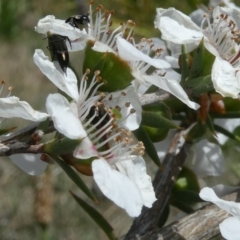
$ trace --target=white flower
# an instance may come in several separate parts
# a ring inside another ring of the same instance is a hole
[[[18,97],[10,96],[12,88],[9,88],[9,92],[8,96],[4,98],[0,98],[0,117],[3,118],[21,118],[32,121],[38,122],[46,120],[46,119],[49,115],[45,113],[36,111],[26,102],[24,101],[20,101]],[[40,158],[40,154],[34,155],[36,154],[16,154],[10,156],[11,161],[15,164],[21,169],[27,173],[31,175],[39,175],[46,169],[47,163],[43,162]],[[2,86],[0,90],[0,94],[2,93],[5,82],[2,81]]]
[[[157,16],[155,22],[155,27],[159,28],[162,33],[162,38],[168,41],[178,44],[186,44],[189,51],[193,50],[200,42],[203,37],[204,41],[204,45],[216,58],[212,70],[212,79],[215,90],[225,97],[238,98],[240,91],[239,66],[239,30],[240,14],[236,9],[215,7],[212,13],[213,21],[210,21],[208,15],[204,15],[207,22],[207,29],[202,29],[199,27],[187,16],[173,8],[165,9],[157,9]]]
[[[64,21],[55,19],[53,16],[49,16],[39,21],[35,31],[41,33],[45,33],[49,32],[66,36],[71,40],[72,44],[76,45],[81,42],[81,46],[85,46],[87,40],[93,40],[94,42],[93,50],[100,52],[110,52],[119,55],[121,58],[129,63],[132,70],[133,80],[136,78],[137,84],[134,84],[138,89],[141,84],[150,83],[169,92],[181,100],[191,108],[195,109],[200,108],[198,104],[190,100],[178,81],[174,79],[169,79],[156,74],[152,75],[147,75],[146,72],[151,65],[158,69],[170,68],[170,64],[164,60],[158,58],[159,54],[159,50],[155,59],[148,56],[151,50],[150,45],[152,44],[147,44],[145,49],[136,49],[145,43],[141,42],[140,44],[134,46],[128,42],[132,36],[133,28],[135,24],[131,21],[128,21],[127,23],[120,26],[112,31],[110,31],[112,13],[109,10],[103,13],[103,9],[100,5],[96,11],[95,21],[93,21],[93,13],[91,3],[90,5],[89,14],[90,24],[85,32],[85,28],[81,31],[66,24]],[[126,39],[123,39],[127,29],[129,29]],[[83,49],[80,47],[73,47],[74,50]],[[81,35],[78,39],[77,34],[81,32]],[[71,47],[67,48],[72,51]]]
[[[240,203],[238,203],[231,201],[226,201],[219,198],[217,196],[213,190],[210,188],[206,187],[201,190],[199,195],[203,200],[212,202],[222,209],[226,211],[233,216],[226,219],[219,225],[220,231],[223,237],[228,240],[235,240],[239,239],[240,233]]]
[[[59,132],[72,139],[82,139],[81,143],[75,150],[73,155],[82,160],[91,158],[96,159],[92,163],[92,168],[95,180],[102,192],[119,206],[125,209],[130,216],[136,217],[141,213],[141,209],[143,205],[151,207],[153,202],[156,200],[151,182],[151,178],[147,175],[144,161],[141,155],[144,150],[142,143],[134,143],[129,130],[133,130],[138,128],[141,121],[141,104],[132,86],[124,90],[106,95],[96,92],[102,83],[98,83],[99,79],[99,73],[95,73],[94,79],[87,86],[87,72],[81,80],[79,91],[78,90],[76,77],[71,69],[67,68],[67,76],[63,75],[59,78],[57,73],[59,72],[58,68],[49,61],[44,55],[41,50],[36,50],[34,56],[34,61],[45,75],[63,91],[69,95],[73,100],[70,102],[59,93],[49,95],[46,104],[46,108],[52,119],[55,127]],[[130,189],[132,194],[125,190]]]
[[[147,53],[145,54],[136,47],[131,44],[122,38],[118,37],[117,40],[117,47],[119,56],[130,64],[132,70],[132,74],[135,78],[138,83],[138,85],[146,83],[149,83],[158,87],[172,94],[183,102],[191,108],[196,109],[200,108],[198,104],[190,100],[188,96],[182,87],[177,79],[173,79],[161,76],[156,72],[150,75],[146,74],[146,72],[150,66],[154,66],[156,68],[163,68],[169,66],[159,63],[164,60],[150,58]],[[138,47],[144,48],[147,44],[150,47],[148,43],[141,42]]]
[[[87,33],[85,29],[81,30],[77,28],[72,27],[71,25],[67,23],[66,24],[64,20],[55,19],[54,15],[49,15],[44,18],[39,20],[37,26],[35,27],[35,31],[42,34],[46,34],[51,31],[51,34],[58,34],[63,36],[67,36],[71,42],[71,48],[67,40],[66,42],[68,46],[68,50],[71,51],[76,51],[84,49],[86,45],[86,38],[88,37]]]
[[[224,173],[225,167],[225,160],[223,156],[221,148],[216,144],[210,142],[205,139],[204,139],[194,144],[186,160],[186,165],[192,169],[199,177],[210,176],[220,176]]]
[[[21,118],[32,121],[39,122],[46,120],[48,116],[48,114],[41,112],[35,111],[28,103],[24,101],[20,101],[20,99],[14,96],[10,96],[12,89],[10,86],[8,96],[3,98],[0,98],[0,117],[3,118]],[[2,92],[5,84],[5,83],[6,82],[2,81],[2,85],[0,89],[0,96]]]
[[[199,177],[212,176],[219,176],[223,174],[225,170],[225,160],[223,156],[221,148],[216,144],[210,142],[205,139],[203,139],[193,145],[189,153],[185,162],[185,165],[194,171]],[[170,132],[169,136],[163,141],[154,144],[156,149],[158,153],[159,158],[162,159],[164,158],[166,154],[166,150],[168,147],[173,136],[173,132]]]
[[[45,162],[41,160],[41,154],[32,154],[26,153],[28,154],[16,154],[9,156],[9,157],[13,163],[19,167],[22,170],[30,175],[35,175],[33,176],[41,175],[45,170],[48,164],[48,163]]]

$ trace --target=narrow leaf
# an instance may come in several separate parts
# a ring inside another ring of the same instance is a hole
[[[203,67],[203,53],[204,49],[203,40],[202,40],[199,45],[195,52],[192,65],[191,67],[189,76],[187,81],[191,80],[191,79],[199,77],[201,75]]]
[[[98,203],[98,201],[91,191],[90,190],[79,176],[68,164],[63,161],[57,156],[55,155],[56,156],[51,156],[59,165],[65,172],[74,183],[90,198],[93,202]]]
[[[189,214],[194,212],[194,209],[191,207],[189,205],[177,200],[178,199],[171,199],[170,204],[175,207],[179,209],[184,212]]]
[[[62,155],[70,153],[72,153],[80,143],[82,141],[79,139],[73,139],[64,138],[60,139],[56,139],[53,141],[49,142],[45,144],[44,149],[45,153],[47,153],[55,155]]]
[[[209,113],[212,118],[228,119],[229,118],[240,118],[240,111],[238,112],[226,112],[225,114],[213,113]]]
[[[189,80],[190,81],[185,82],[182,84],[184,88],[189,89],[192,91],[192,95],[197,96],[197,97],[204,93],[215,90],[214,89],[213,84],[211,79],[211,75],[207,75],[209,76],[203,76]]]
[[[138,140],[143,142],[145,147],[145,151],[157,166],[160,167],[161,165],[156,149],[153,144],[153,143],[147,133],[141,125],[137,130],[133,131],[134,134]]]
[[[224,128],[218,125],[214,124],[214,129],[218,132],[219,132],[232,139],[238,141],[236,142],[240,142],[240,137],[230,132]]]
[[[180,127],[175,124],[175,123],[168,119],[164,117],[157,113],[145,111],[143,111],[142,114],[142,125],[144,125],[157,128],[173,129],[175,128],[179,129]]]
[[[180,61],[181,73],[181,82],[184,82],[187,78],[189,74],[189,62],[188,55],[186,47],[186,45],[182,45],[182,53],[180,57]]]
[[[209,117],[209,113],[208,115],[207,113],[206,124],[211,132],[212,132],[212,134],[216,136],[216,135],[213,122],[210,116]]]
[[[77,202],[89,215],[101,229],[105,232],[108,237],[109,240],[115,240],[117,239],[115,235],[112,227],[102,215],[95,209],[89,205],[84,201],[72,192],[70,190],[70,193]]]
[[[188,190],[176,190],[172,191],[172,193],[171,198],[175,200],[177,199],[177,201],[187,204],[192,205],[198,202],[202,202],[203,200],[199,197],[199,193],[194,191]]]

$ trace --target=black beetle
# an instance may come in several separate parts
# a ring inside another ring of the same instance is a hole
[[[66,74],[66,70],[69,62],[69,57],[68,50],[67,46],[66,41],[68,41],[71,47],[71,43],[68,37],[66,36],[62,36],[57,34],[53,34],[48,37],[49,41],[49,46],[47,47],[51,52],[52,50],[52,62],[55,58],[55,57],[64,73]]]
[[[89,19],[88,15],[76,15],[69,17],[65,22],[69,24],[74,27],[79,28],[78,24],[79,25],[88,25],[86,24],[90,23],[90,19]]]

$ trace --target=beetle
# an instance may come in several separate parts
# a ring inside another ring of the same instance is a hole
[[[57,34],[53,34],[48,37],[49,41],[49,46],[47,47],[52,53],[52,61],[54,61],[55,57],[64,73],[66,74],[66,70],[69,62],[69,55],[67,46],[66,41],[68,41],[71,48],[71,43],[68,37],[66,36],[62,36]]]
[[[78,24],[79,25],[88,25],[86,24],[90,23],[90,19],[89,19],[88,15],[76,15],[69,17],[65,22],[69,24],[73,27],[79,28]]]

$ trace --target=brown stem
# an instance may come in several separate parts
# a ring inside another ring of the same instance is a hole
[[[178,175],[181,170],[188,153],[192,144],[191,143],[187,143],[183,137],[184,131],[176,133],[171,143],[170,147],[162,165],[162,170],[158,171],[154,180],[153,185],[155,190],[156,196],[158,200],[154,203],[152,208],[144,207],[140,216],[135,219],[130,229],[125,238],[125,240],[141,239],[143,237],[149,232],[156,231],[158,221],[165,207],[168,202],[172,188],[176,179]]]
[[[219,224],[224,220],[230,216],[227,212],[221,209],[213,204],[208,204],[192,214],[190,214],[176,222],[173,223],[160,229],[155,227],[150,230],[151,231],[146,232],[144,236],[137,238],[143,240],[155,240],[153,239],[169,240],[198,239],[198,240],[203,239],[223,239],[220,234],[219,228]],[[229,201],[240,202],[240,190],[237,192],[227,195],[222,199]]]

